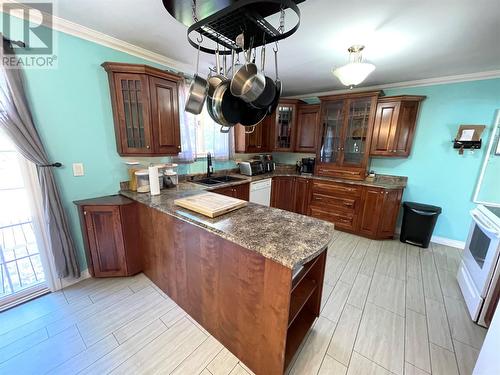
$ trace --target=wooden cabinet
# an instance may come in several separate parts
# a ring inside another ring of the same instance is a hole
[[[297,123],[297,112],[298,100],[280,100],[279,104],[276,110],[274,118],[274,125],[271,137],[271,145],[272,151],[288,152],[292,152],[294,149],[295,135]]]
[[[117,151],[122,156],[144,156],[177,155],[181,150],[179,115],[178,88],[181,78],[180,76],[158,69],[143,65],[106,62],[102,64],[108,75],[114,120]]]
[[[372,187],[366,187],[364,192],[363,203],[363,211],[361,216],[359,232],[367,237],[381,239],[391,239],[393,238],[401,201],[402,193],[402,189],[396,189],[392,190]]]
[[[355,232],[357,228],[358,218],[361,204],[362,192],[362,187],[350,184],[345,184],[331,181],[315,180],[312,183],[312,193],[310,207],[310,212],[311,216],[321,219],[333,222],[337,228]]]
[[[393,238],[401,201],[403,189],[389,189],[363,186],[355,183],[345,183],[334,181],[304,177],[281,176],[272,178],[271,206],[333,222],[338,229],[376,239],[384,239]]]
[[[319,110],[319,105],[312,105],[302,104],[298,106],[297,127],[294,151],[298,152],[315,153],[317,144],[318,136],[320,111]]]
[[[426,98],[423,96],[399,96],[395,97],[385,97],[378,100],[370,151],[370,156],[401,157],[407,157],[410,153],[414,135],[420,102]]]
[[[316,175],[359,180],[365,179],[369,158],[370,145],[379,91],[352,94],[321,97],[320,116],[321,125],[318,134],[318,143],[315,173]]]
[[[234,126],[235,148],[235,153],[254,153],[269,152],[271,151],[270,142],[270,137],[272,129],[274,125],[274,118],[272,115],[267,117],[250,132],[250,130],[244,126],[238,125]]]
[[[271,198],[271,207],[279,208],[285,210],[293,212],[295,208],[294,195],[295,191],[294,182],[295,177],[287,176],[282,176],[278,177],[273,177],[272,181]]]
[[[238,185],[234,186],[224,187],[212,190],[212,192],[244,200],[249,201],[249,192],[250,184],[248,183]]]
[[[305,215],[309,214],[310,190],[310,179],[306,178],[299,177],[295,177],[293,182],[294,186],[294,212]]]
[[[137,203],[127,198],[117,195],[74,202],[79,209],[82,230],[89,273],[94,277],[105,277],[128,276],[141,272],[141,264],[139,250],[137,215]]]

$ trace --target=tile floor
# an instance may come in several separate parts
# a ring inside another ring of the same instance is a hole
[[[346,374],[467,375],[471,373],[486,331],[471,322],[454,277],[461,253],[456,249],[434,244],[428,249],[421,249],[394,241],[378,242],[339,232],[328,253],[322,313],[315,323],[289,369],[289,374]],[[153,374],[251,374],[248,369],[141,274],[131,278],[111,279],[89,279],[59,292],[50,294],[0,314],[0,374]]]

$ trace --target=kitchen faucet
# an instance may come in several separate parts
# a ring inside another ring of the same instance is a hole
[[[213,173],[212,159],[211,154],[209,151],[207,154],[207,178],[210,178]]]

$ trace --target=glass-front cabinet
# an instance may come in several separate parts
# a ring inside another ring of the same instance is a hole
[[[281,100],[276,111],[276,119],[274,133],[274,144],[273,151],[280,151],[289,152],[293,151],[294,143],[295,128],[297,124],[297,106],[296,101],[291,101]]]
[[[320,143],[317,158],[316,174],[326,176],[353,179],[365,179],[367,170],[372,126],[374,120],[377,101],[379,92],[367,92],[369,93],[321,97],[321,112],[322,126]]]

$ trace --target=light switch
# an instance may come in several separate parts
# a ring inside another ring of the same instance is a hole
[[[76,177],[80,176],[84,176],[84,168],[83,163],[73,163],[72,168],[73,166],[73,175]]]

